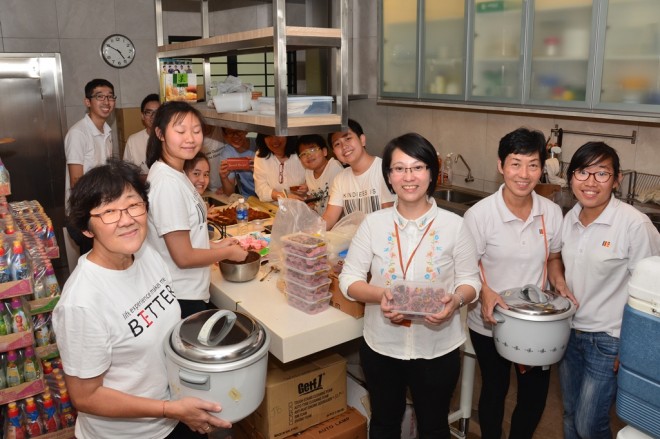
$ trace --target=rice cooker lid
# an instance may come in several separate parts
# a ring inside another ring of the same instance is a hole
[[[571,302],[567,299],[551,291],[547,290],[543,291],[535,285],[530,284],[519,288],[508,289],[500,293],[511,312],[529,316],[544,316],[561,314],[570,311],[572,306]]]
[[[261,324],[246,314],[224,310],[207,310],[192,315],[181,321],[174,327],[170,339],[170,344],[173,350],[182,357],[195,362],[218,364],[232,363],[256,354],[266,341],[266,334]]]

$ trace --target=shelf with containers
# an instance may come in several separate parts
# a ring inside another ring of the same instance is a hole
[[[211,84],[210,56],[232,55],[272,51],[274,55],[275,105],[275,115],[267,115],[245,112],[219,113],[204,103],[194,104],[202,113],[208,123],[221,126],[283,136],[338,131],[347,125],[348,84],[347,75],[348,54],[347,39],[347,30],[348,0],[338,0],[340,5],[340,28],[326,28],[287,26],[285,0],[272,0],[273,26],[229,34],[209,36],[209,11],[208,0],[199,0],[203,38],[195,40],[164,45],[163,32],[163,15],[162,0],[155,0],[158,48],[157,58],[203,57],[204,85]],[[287,51],[311,49],[312,48],[330,48],[334,51],[335,107],[335,111],[331,114],[292,116],[287,113]]]

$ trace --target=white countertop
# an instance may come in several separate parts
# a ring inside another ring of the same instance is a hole
[[[245,312],[259,321],[266,329],[271,337],[270,352],[281,361],[285,363],[343,343],[362,336],[363,318],[357,319],[332,307],[317,314],[309,315],[289,305],[284,294],[277,289],[276,284],[280,274],[272,272],[264,282],[259,281],[270,269],[270,264],[265,265],[254,280],[243,283],[230,282],[223,279],[218,267],[215,263],[212,268],[210,292],[212,303],[221,308]]]

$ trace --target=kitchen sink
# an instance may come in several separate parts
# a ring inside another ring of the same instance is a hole
[[[433,196],[437,200],[445,201],[470,206],[483,199],[485,197],[480,195],[455,189],[441,189],[436,191]]]

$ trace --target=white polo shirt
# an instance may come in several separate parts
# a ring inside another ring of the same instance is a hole
[[[578,219],[582,208],[579,203],[567,214],[562,227],[562,254],[567,285],[577,299],[580,306],[573,318],[572,327],[587,332],[605,332],[611,336],[619,338],[624,307],[628,298],[628,282],[638,261],[651,256],[660,255],[660,235],[647,216],[628,204],[622,202],[612,196],[611,200],[598,218],[585,228]]]
[[[497,192],[482,200],[469,209],[464,216],[464,223],[473,235],[482,266],[482,279],[494,292],[500,292],[510,288],[521,287],[527,284],[532,284],[543,287],[544,267],[547,279],[546,258],[551,253],[561,252],[561,236],[562,214],[560,207],[551,201],[532,192],[532,208],[529,216],[525,222],[513,214],[506,205],[503,198],[504,183]],[[479,334],[492,337],[492,325],[483,321],[481,314],[481,302],[471,305],[468,315],[468,327]]]

